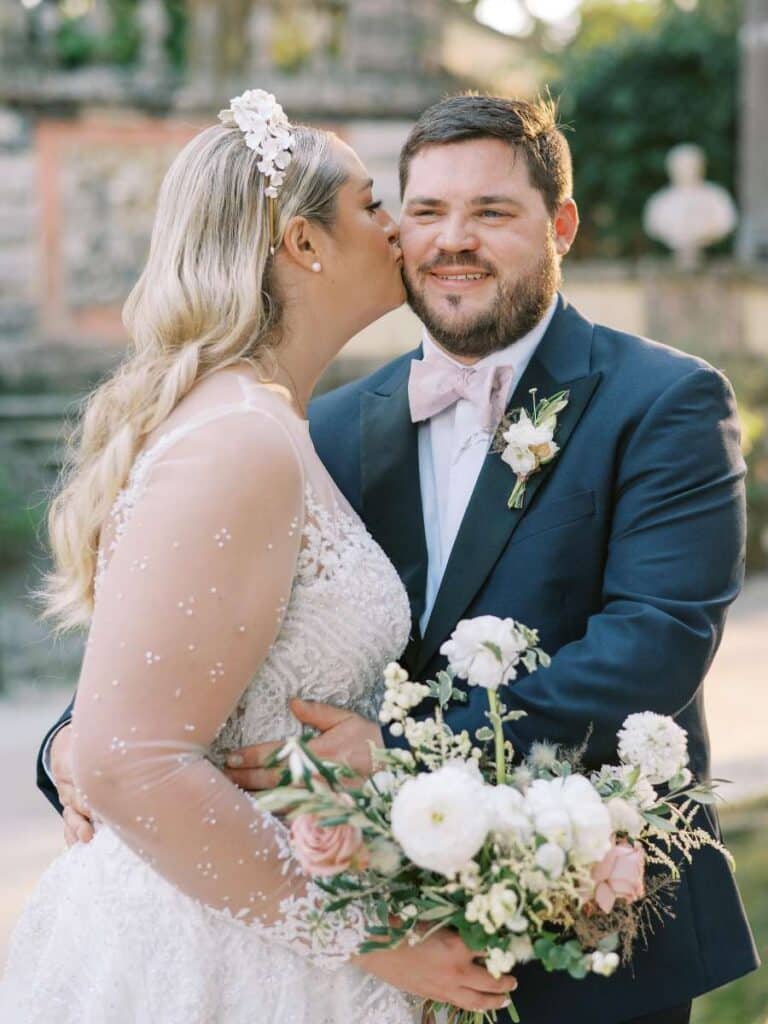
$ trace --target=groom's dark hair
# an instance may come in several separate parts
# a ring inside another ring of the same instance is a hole
[[[557,105],[551,98],[539,98],[532,102],[469,93],[444,98],[423,112],[413,127],[401,151],[399,163],[399,172],[401,196],[405,192],[411,159],[424,147],[475,139],[494,138],[506,142],[515,150],[524,153],[532,185],[542,193],[548,211],[551,216],[572,192],[572,169],[570,149],[557,121]]]

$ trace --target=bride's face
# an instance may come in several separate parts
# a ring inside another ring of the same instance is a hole
[[[376,199],[373,182],[369,173],[351,148],[339,140],[334,140],[338,157],[348,174],[348,179],[340,189],[337,198],[336,219],[323,261],[323,281],[325,287],[339,295],[339,301],[344,303],[354,322],[352,331],[357,331],[403,303],[405,295],[401,272],[401,257],[397,224]]]

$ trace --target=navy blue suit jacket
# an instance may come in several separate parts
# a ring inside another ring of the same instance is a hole
[[[529,389],[537,387],[539,399],[568,388],[570,401],[558,420],[559,456],[529,480],[523,510],[506,508],[514,476],[497,454],[486,459],[458,535],[424,637],[417,628],[424,606],[427,559],[420,495],[416,429],[409,419],[407,384],[411,359],[422,357],[418,348],[369,376],[315,400],[310,411],[312,438],[325,465],[400,573],[410,596],[414,628],[405,660],[415,678],[430,677],[445,664],[438,650],[461,618],[485,614],[514,617],[539,630],[543,648],[553,656],[551,667],[517,680],[504,695],[506,705],[526,710],[527,716],[508,726],[508,735],[519,751],[538,738],[575,746],[593,729],[586,760],[590,766],[616,759],[616,731],[628,713],[649,709],[675,716],[688,733],[692,769],[701,779],[709,776],[709,753],[701,684],[719,643],[727,610],[742,584],[745,534],[744,473],[733,394],[726,378],[702,361],[652,342],[590,323],[562,300],[509,405],[530,405]],[[609,980],[592,976],[578,983],[559,973],[548,975],[536,964],[519,968],[515,1002],[526,1024],[615,1024],[680,1003],[754,969],[758,960],[731,872],[721,855],[708,849],[698,853],[676,891],[674,919],[667,918],[644,951]],[[473,730],[484,723],[482,693],[475,689],[468,704],[450,712],[451,726]],[[39,785],[57,807],[56,792],[39,764]],[[716,816],[706,809],[708,825],[716,832]]]
[[[411,359],[422,357],[418,348],[369,376],[315,400],[310,413],[313,442],[330,473],[397,568],[409,592],[413,616],[412,637],[405,660],[414,678],[432,677],[445,663],[438,650],[462,618],[488,614],[515,618],[540,631],[542,647],[553,656],[551,666],[517,680],[504,695],[505,704],[528,712],[506,730],[519,751],[538,738],[578,746],[592,726],[587,765],[616,761],[616,733],[627,714],[648,709],[673,716],[688,733],[692,769],[699,778],[709,778],[709,751],[701,685],[720,641],[727,609],[742,584],[745,541],[744,468],[733,392],[724,376],[702,361],[653,342],[590,323],[562,300],[509,405],[530,407],[529,389],[537,387],[539,400],[565,388],[571,393],[554,438],[562,449],[554,461],[530,478],[522,510],[506,508],[514,477],[498,455],[488,454],[462,523],[423,638],[417,626],[424,607],[427,560],[420,495],[416,428],[410,421],[407,387]],[[755,968],[756,953],[730,869],[720,854],[704,849],[685,872],[676,893],[675,915],[658,928],[647,949],[609,980],[592,976],[580,983],[530,964],[517,970],[520,985],[514,999],[525,1024],[613,1024],[682,1003]],[[484,725],[484,692],[474,687],[469,702],[448,713],[456,730]],[[710,829],[717,831],[716,815],[707,812]]]

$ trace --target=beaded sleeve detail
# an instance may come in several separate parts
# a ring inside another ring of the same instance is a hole
[[[218,769],[227,751],[239,746],[294,734],[300,729],[287,708],[292,695],[373,713],[383,666],[402,652],[411,622],[406,594],[392,566],[335,490],[313,451],[307,432],[283,403],[256,386],[247,398],[215,407],[169,431],[136,460],[129,481],[117,499],[102,540],[95,608],[75,705],[73,747],[76,780],[101,823],[186,896],[329,969],[343,963],[358,947],[366,924],[357,909],[331,915],[323,909],[324,895],[303,875],[292,858],[284,825],[262,811]]]

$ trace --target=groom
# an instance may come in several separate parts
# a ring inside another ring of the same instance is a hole
[[[537,629],[552,665],[509,686],[504,703],[528,713],[506,729],[518,752],[539,738],[577,746],[592,727],[586,765],[616,760],[616,731],[627,714],[645,709],[673,715],[688,734],[691,768],[700,779],[709,777],[709,753],[701,684],[720,641],[726,612],[742,584],[744,543],[744,474],[733,395],[726,380],[705,363],[671,349],[588,322],[558,294],[561,258],[569,251],[578,226],[568,147],[548,105],[459,95],[429,108],[415,125],[401,153],[401,240],[409,302],[427,328],[421,346],[370,376],[318,399],[310,411],[312,438],[325,465],[400,573],[411,597],[413,636],[404,660],[414,679],[430,678],[446,663],[438,651],[460,619],[485,614],[516,618]],[[593,976],[579,982],[531,963],[517,968],[516,1006],[529,1024],[686,1024],[692,998],[754,969],[758,961],[731,872],[720,853],[704,848],[684,871],[674,899],[674,917],[663,920],[643,950],[609,980]],[[569,396],[554,433],[559,453],[529,476],[521,509],[506,506],[516,478],[511,467],[488,449],[489,434],[503,409],[526,408],[565,389]],[[378,726],[346,711],[295,702],[297,716],[323,730],[314,743],[317,752],[369,771],[368,741],[383,742]],[[240,750],[232,760],[231,777],[246,788],[263,788],[274,780],[262,767],[274,744]],[[480,691],[474,689],[467,704],[448,712],[454,730],[485,724]],[[706,808],[703,823],[717,832],[715,813]]]

